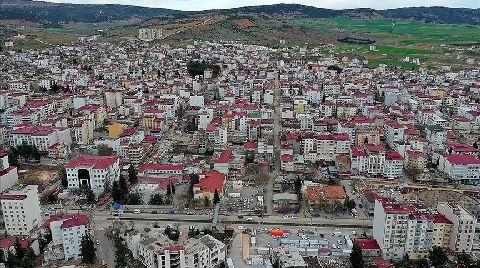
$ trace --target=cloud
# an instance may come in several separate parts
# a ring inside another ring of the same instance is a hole
[[[294,3],[333,9],[341,9],[358,8],[362,7],[367,8],[383,9],[413,6],[440,6],[457,7],[480,8],[480,0],[388,0],[300,0],[166,0],[77,0],[48,0],[46,1],[60,3],[74,3],[78,4],[82,3],[89,4],[112,4],[133,5],[149,7],[165,8],[181,10],[196,10],[221,9],[255,5],[263,5],[283,3]]]

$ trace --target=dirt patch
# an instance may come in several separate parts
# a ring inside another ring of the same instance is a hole
[[[247,19],[239,19],[235,21],[236,25],[241,28],[249,28],[255,26],[255,22],[254,24],[251,20]]]
[[[22,165],[21,170],[20,168],[19,176],[20,178],[28,176],[37,177],[39,178],[41,182],[44,182],[54,180],[56,176],[56,174],[58,167],[54,166],[50,166],[30,165]]]

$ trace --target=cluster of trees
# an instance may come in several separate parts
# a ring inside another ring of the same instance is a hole
[[[128,183],[127,182],[124,176],[120,175],[119,181],[114,181],[112,187],[112,198],[115,203],[125,204],[130,205],[139,205],[143,204],[143,202],[141,194],[137,192],[130,192],[128,184],[133,185],[138,181],[138,175],[136,170],[133,165],[130,165],[128,170]],[[107,193],[110,189],[106,189]]]
[[[36,257],[34,252],[32,248],[28,247],[27,249],[23,248],[18,238],[17,238],[14,244],[14,250],[15,254],[9,251],[7,254],[7,260],[5,260],[5,262],[6,267],[10,268],[19,267],[27,268],[31,268],[35,267],[35,261]],[[0,256],[3,258],[3,252],[1,252]]]
[[[41,155],[38,149],[35,145],[31,145],[26,143],[22,143],[22,144],[16,147],[11,148],[8,153],[9,164],[13,166],[19,166],[18,158],[20,157],[23,158],[24,162],[29,162],[33,160],[38,161],[40,161],[41,157]]]
[[[187,66],[187,70],[190,75],[190,76],[194,77],[198,75],[204,75],[204,71],[207,69],[211,69],[213,77],[217,77],[220,72],[220,66],[203,61],[190,61]]]
[[[96,259],[96,249],[93,241],[89,233],[87,231],[86,233],[82,238],[80,246],[80,252],[82,263],[87,264],[94,264]]]
[[[118,268],[125,268],[130,267],[130,264],[132,260],[132,256],[130,251],[129,251],[122,238],[118,236],[116,236],[114,240],[115,250],[115,267]]]
[[[194,185],[199,183],[199,175],[197,174],[190,174],[189,176],[190,182],[189,180],[188,197],[191,201],[194,199]],[[213,204],[216,204],[220,202],[220,196],[217,189],[216,189],[214,193],[214,196],[212,202],[209,197],[205,196],[204,201],[204,205],[205,207],[209,207],[213,201]]]
[[[149,202],[147,202],[151,205],[162,205],[171,204],[173,199],[173,195],[175,195],[175,190],[176,192],[175,185],[170,181],[167,186],[166,192],[166,196],[161,195],[160,193],[156,193],[151,196]]]
[[[170,226],[167,226],[164,231],[164,234],[168,236],[169,239],[174,241],[178,241],[180,234],[179,230],[174,228]]]
[[[67,87],[60,85],[58,85],[55,81],[54,83],[50,85],[50,89],[48,89],[44,87],[40,87],[37,89],[41,92],[47,92],[56,93],[61,91],[62,92],[66,92],[70,91],[70,89],[67,85]]]

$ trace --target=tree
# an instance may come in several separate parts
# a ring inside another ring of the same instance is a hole
[[[85,187],[84,192],[85,196],[85,200],[86,198],[88,204],[94,204],[96,200],[96,197],[92,189],[88,187]]]
[[[130,255],[128,249],[121,238],[116,236],[115,241],[115,268],[125,268],[129,267],[129,261],[130,263],[129,257]]]
[[[356,205],[355,201],[348,198],[346,198],[344,202],[344,204],[345,208],[349,210],[349,211],[355,208],[356,206]]]
[[[191,199],[192,198],[194,197],[194,193],[193,189],[195,184],[199,183],[199,175],[193,173],[189,175],[189,184],[188,195]]]
[[[119,182],[119,184],[120,188],[124,195],[126,195],[129,191],[127,183],[124,177],[124,176],[121,175]]]
[[[437,246],[433,246],[431,250],[430,249],[428,258],[433,266],[438,267],[440,267],[448,263],[448,257],[445,251],[441,248]]]
[[[134,185],[138,180],[138,175],[136,170],[134,166],[131,164],[128,169],[128,179],[131,185]]]
[[[351,265],[352,268],[364,268],[364,261],[361,248],[355,243],[354,243],[351,254],[350,253],[350,258],[349,258]]]
[[[297,197],[299,201],[302,200],[302,184],[303,184],[302,180],[298,177],[297,178],[295,181],[295,191],[297,195]]]
[[[105,144],[100,144],[98,147],[98,155],[101,156],[112,156],[113,154],[113,148],[112,148]]]
[[[175,195],[176,189],[175,190],[175,186],[172,182],[171,187],[171,191],[172,195]]]
[[[474,148],[477,149],[479,148],[477,141],[475,141],[473,145]]]
[[[172,193],[171,182],[169,182],[167,186],[166,193],[167,196],[170,197]]]
[[[17,237],[14,244],[15,255],[17,259],[18,260],[22,260],[25,255],[26,251],[25,250],[22,246],[19,239]]]
[[[459,267],[464,268],[475,268],[474,263],[470,255],[465,253],[464,250],[462,253],[458,254],[457,259],[457,261],[459,265]]]
[[[60,182],[63,188],[67,188],[68,186],[67,174],[66,169],[64,166],[60,166],[57,172],[57,178]]]
[[[7,254],[6,266],[10,268],[12,268],[16,267],[16,266],[18,262],[16,257],[15,254],[14,254],[10,251],[8,251]]]
[[[133,192],[135,193],[131,193],[127,194],[126,198],[125,199],[125,203],[128,205],[142,205],[143,203],[142,196],[137,192]]]
[[[215,189],[213,201],[213,204],[216,204],[220,202],[220,197],[217,189]]]
[[[162,205],[164,204],[164,200],[162,195],[158,193],[155,193],[155,194],[151,196],[149,201],[149,205]]]
[[[208,196],[205,196],[204,199],[204,206],[206,207],[210,207],[210,200]]]
[[[180,232],[176,229],[172,228],[171,226],[167,226],[164,231],[164,234],[168,236],[170,240],[177,241],[178,241],[180,234]]]
[[[8,156],[8,161],[10,166],[14,166],[18,168],[19,167],[18,154],[15,150],[11,149],[10,149],[7,154]]]
[[[115,203],[123,203],[123,201],[125,197],[125,195],[120,187],[118,182],[116,181],[114,181],[112,189],[112,198]]]
[[[20,266],[24,268],[33,268],[34,266],[34,262],[29,256],[25,256],[20,262]]]
[[[82,263],[91,264],[95,263],[96,255],[96,249],[93,241],[88,232],[86,232],[82,237],[81,243],[80,246],[80,256],[81,254]]]

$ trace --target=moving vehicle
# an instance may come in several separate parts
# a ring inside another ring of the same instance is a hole
[[[141,212],[141,210],[139,209],[134,209],[133,212],[135,214],[140,214]]]

